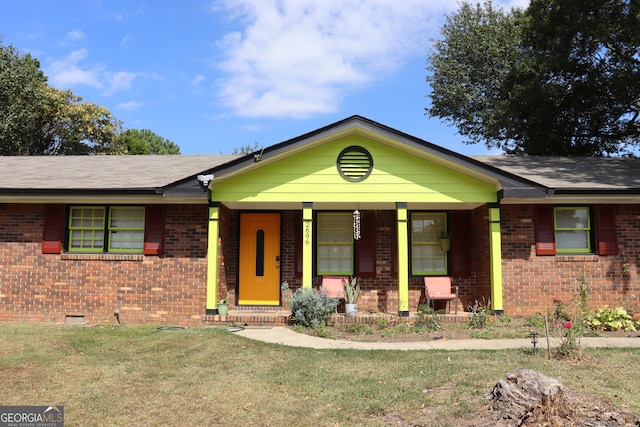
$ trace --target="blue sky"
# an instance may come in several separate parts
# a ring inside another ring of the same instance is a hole
[[[4,45],[10,44],[38,59],[52,86],[71,90],[85,100],[104,106],[128,128],[149,129],[179,145],[183,154],[226,154],[241,146],[269,146],[356,114],[466,155],[491,154],[483,145],[466,145],[455,129],[423,114],[428,102],[425,63],[432,39],[437,38],[445,15],[453,13],[459,4],[451,0],[106,0],[21,0],[5,4],[0,19],[0,37]],[[528,0],[493,1],[506,7],[528,5]]]

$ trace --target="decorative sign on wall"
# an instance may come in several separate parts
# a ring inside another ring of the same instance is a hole
[[[354,240],[359,240],[361,237],[361,216],[360,211],[356,209],[353,213],[353,234]]]

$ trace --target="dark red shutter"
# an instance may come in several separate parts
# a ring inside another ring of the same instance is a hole
[[[361,213],[361,238],[356,243],[356,265],[357,275],[361,277],[376,277],[376,235],[377,231],[376,222],[376,215],[375,211],[366,211]]]
[[[555,255],[556,251],[555,239],[554,216],[554,210],[552,205],[541,205],[535,207],[534,214],[535,227],[536,251],[536,255]]]
[[[467,277],[471,275],[471,249],[472,243],[471,239],[472,233],[472,216],[470,211],[457,211],[449,213],[449,229],[451,237],[451,248],[450,252],[451,266],[451,275],[459,277]]]
[[[160,205],[150,205],[146,207],[145,227],[144,250],[144,255],[162,255],[164,252],[164,236],[165,226],[166,206]]]
[[[302,212],[297,210],[295,217],[293,226],[295,231],[294,234],[294,245],[295,267],[295,277],[301,277],[303,273],[303,233]]]
[[[42,244],[42,253],[47,254],[60,254],[62,250],[62,241],[64,226],[64,217],[65,210],[63,205],[48,205],[45,210]]]
[[[596,206],[595,210],[596,216],[596,227],[597,249],[599,255],[614,255],[618,254],[618,238],[617,233],[615,208],[612,206]]]

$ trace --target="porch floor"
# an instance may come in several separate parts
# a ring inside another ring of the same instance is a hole
[[[280,325],[288,325],[291,321],[291,311],[282,309],[268,309],[261,310],[255,308],[251,310],[238,309],[240,310],[230,310],[226,316],[216,315],[208,315],[204,316],[204,322],[208,324],[224,324],[244,326],[267,325],[275,326]],[[400,319],[397,313],[363,312],[354,317],[348,317],[343,313],[338,313],[332,316],[329,323],[337,323],[372,322],[382,319]],[[458,314],[440,314],[439,319],[444,322],[466,322],[471,318],[471,313],[463,312],[458,311]],[[411,322],[417,320],[418,314],[412,311],[408,317],[400,318]]]

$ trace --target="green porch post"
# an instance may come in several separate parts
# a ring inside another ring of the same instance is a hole
[[[312,288],[313,272],[313,202],[303,202],[303,218],[302,225],[303,229],[302,232],[303,241],[302,286],[306,288]]]
[[[409,278],[408,241],[408,229],[407,225],[408,221],[407,202],[396,202],[397,216],[398,270],[398,314],[402,317],[409,317],[408,287]]]
[[[500,217],[500,208],[496,206],[489,206],[490,257],[491,289],[491,307],[493,311],[503,312],[503,307],[502,269]]]
[[[207,314],[217,314],[217,305],[218,285],[217,281],[218,275],[218,251],[219,229],[219,204],[210,204],[209,209],[207,259],[207,282],[206,305],[206,310]]]

